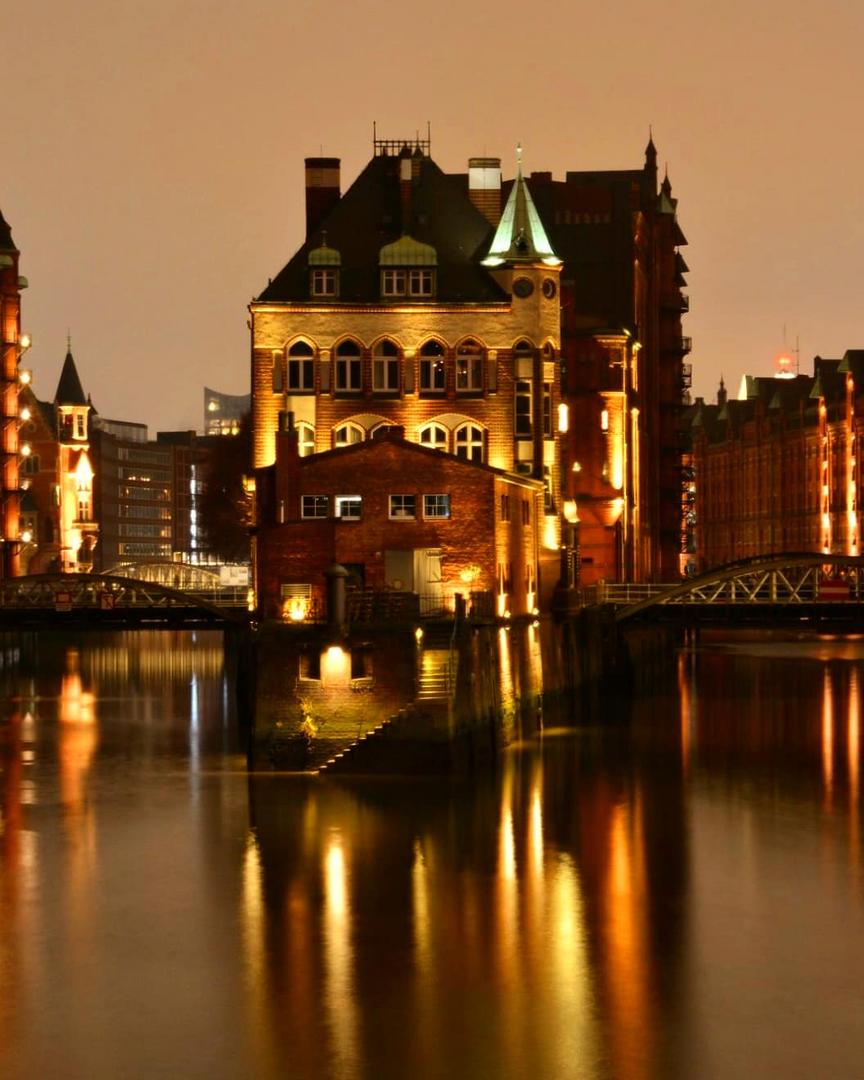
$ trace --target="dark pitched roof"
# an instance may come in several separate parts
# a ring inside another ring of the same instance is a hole
[[[66,405],[88,405],[71,351],[67,351],[54,399],[55,403]]]
[[[3,215],[2,210],[0,210],[0,250],[13,251],[17,251],[12,237],[11,230]]]
[[[308,255],[326,240],[326,246],[339,252],[341,263],[338,303],[380,302],[379,249],[405,235],[435,248],[437,256],[437,301],[502,302],[508,297],[479,262],[487,253],[493,227],[468,198],[464,175],[447,175],[428,157],[414,160],[415,176],[412,181],[410,209],[405,219],[405,205],[401,200],[398,157],[381,155],[374,157],[287,264],[257,298],[261,301],[300,301],[309,300]]]

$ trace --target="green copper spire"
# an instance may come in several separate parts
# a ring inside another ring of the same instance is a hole
[[[553,250],[522,173],[521,144],[517,149],[517,175],[488,253],[482,264],[486,266],[497,266],[507,262],[543,262],[549,265],[559,266],[561,262]]]

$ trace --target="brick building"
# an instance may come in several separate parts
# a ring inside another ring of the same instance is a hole
[[[525,615],[536,611],[539,549],[536,521],[544,517],[544,487],[542,481],[477,463],[405,439],[401,426],[381,428],[372,439],[301,457],[297,430],[292,426],[276,435],[276,467],[260,474],[258,539],[259,603],[268,616],[321,604],[325,569],[334,562],[346,566],[357,589],[418,594],[420,611],[429,614],[454,609],[456,592],[488,615]]]
[[[19,252],[14,243],[10,227],[0,210],[0,395],[2,434],[0,441],[2,456],[0,470],[0,577],[17,576],[21,571],[22,526],[20,521],[21,503],[19,468],[19,392],[21,386],[20,359],[29,344],[28,338],[20,332],[20,293],[27,285],[26,279],[19,274]]]
[[[379,429],[398,424],[412,443],[540,483],[545,491],[542,518],[531,525],[539,539],[539,593],[548,601],[559,578],[561,519],[558,431],[560,371],[560,266],[520,170],[502,207],[500,161],[472,158],[468,178],[445,175],[428,155],[428,142],[412,147],[378,140],[373,158],[347,192],[341,196],[338,159],[307,159],[307,240],[250,307],[252,335],[252,401],[254,466],[259,470],[274,465],[280,414],[293,413],[301,456],[365,442]]]
[[[682,332],[682,314],[689,309],[689,298],[682,293],[687,267],[679,248],[687,243],[677,219],[677,206],[667,174],[658,188],[656,147],[649,139],[642,169],[610,171],[568,171],[563,181],[554,181],[550,173],[531,173],[531,190],[557,253],[562,257],[562,394],[570,409],[569,431],[562,436],[562,472],[565,496],[576,500],[580,522],[583,584],[599,580],[676,580],[680,574],[682,543],[682,409],[690,382],[690,365],[684,362],[692,343]]]
[[[857,446],[864,433],[864,350],[850,350],[840,359],[814,358],[813,374],[770,378],[744,377],[737,400],[728,399],[722,385],[716,404],[707,404],[699,398],[692,409],[691,425],[696,504],[696,547],[698,568],[702,570],[739,559],[774,553],[806,551],[860,555]]]

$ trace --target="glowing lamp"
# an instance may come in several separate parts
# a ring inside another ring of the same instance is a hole
[[[31,543],[33,536],[31,530],[25,529],[21,534],[21,540],[25,543]]]
[[[29,370],[25,369],[19,372],[19,378],[22,385],[29,385],[32,379],[32,374]]]
[[[418,626],[414,632],[415,639],[418,645],[422,643],[424,636],[424,632],[423,628]]]
[[[575,524],[579,522],[577,503],[575,499],[564,500],[563,507],[563,514],[568,523]]]
[[[283,605],[283,615],[293,622],[300,622],[304,620],[308,614],[309,606],[307,597],[294,597],[288,598]]]
[[[563,402],[558,405],[558,429],[559,433],[567,433],[569,429],[569,408],[567,404]]]
[[[21,420],[25,422],[30,420],[31,416],[31,411],[28,406],[24,406],[20,411],[20,416]]]
[[[20,336],[19,343],[22,351],[29,349],[32,343],[31,335],[29,333],[25,333]]]
[[[23,443],[20,447],[20,452],[23,457],[29,457],[32,451],[31,446],[27,443]]]

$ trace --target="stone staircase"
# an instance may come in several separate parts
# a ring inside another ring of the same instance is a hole
[[[385,720],[374,728],[362,734],[353,742],[322,764],[317,770],[318,775],[344,774],[374,772],[383,762],[383,758],[387,756],[381,754],[383,744],[392,738],[392,728],[395,722],[406,715],[406,710],[402,710],[395,716]]]
[[[452,623],[429,623],[425,628],[423,646],[420,654],[416,701],[446,701],[450,699],[454,672],[451,669],[451,649]]]

